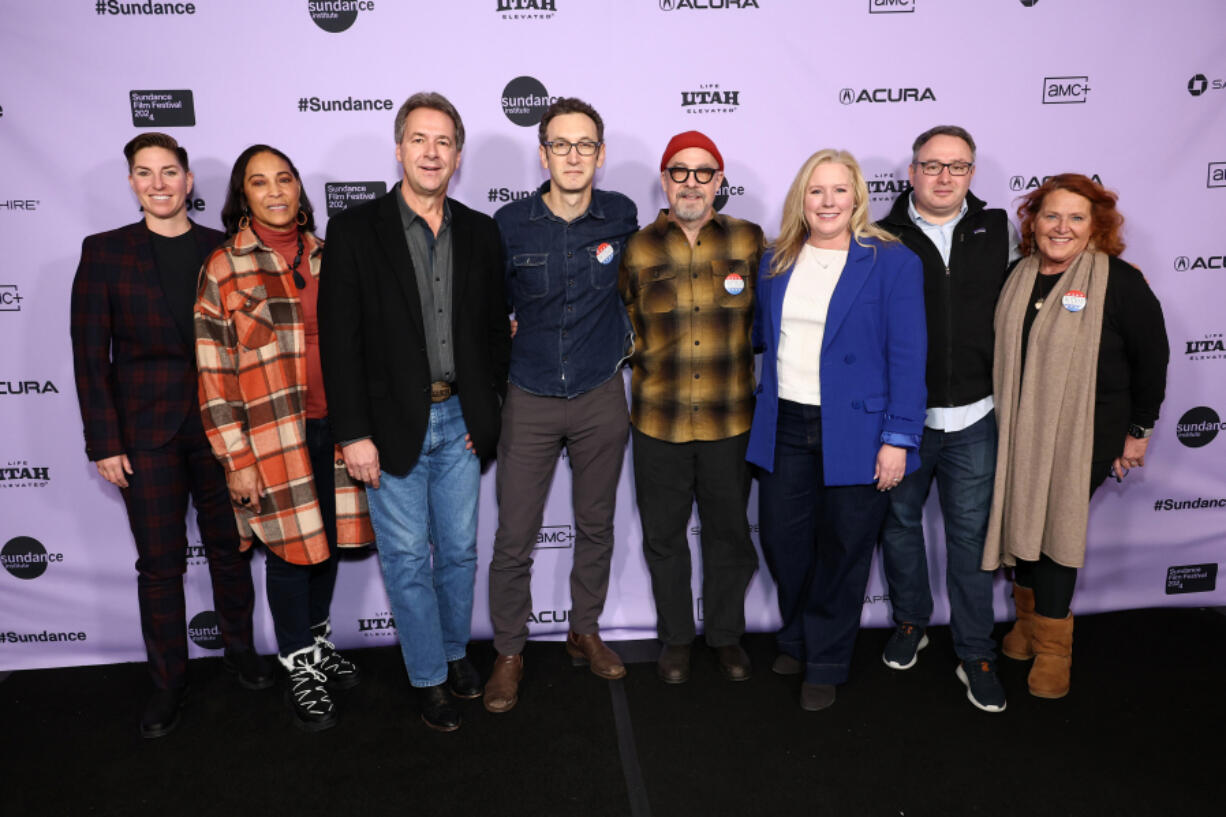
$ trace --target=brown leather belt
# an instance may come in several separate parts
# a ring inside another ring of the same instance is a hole
[[[431,393],[431,403],[439,403],[448,399],[455,393],[453,384],[445,381],[436,381],[431,383],[430,389]]]

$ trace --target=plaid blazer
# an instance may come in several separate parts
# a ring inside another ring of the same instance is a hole
[[[284,260],[246,228],[228,240],[210,256],[203,270],[195,311],[196,353],[199,370],[199,394],[204,426],[214,452],[229,473],[255,464],[267,490],[258,510],[236,505],[235,512],[244,549],[251,547],[253,534],[280,557],[293,564],[313,564],[327,559],[329,550],[306,444],[306,352],[304,324],[291,273]],[[338,448],[335,463],[337,534],[339,547],[355,547],[373,543],[364,487],[349,477]],[[323,243],[310,233],[303,234],[311,275],[318,277]]]
[[[192,348],[178,328],[155,267],[150,231],[143,220],[111,231],[90,236],[83,240],[81,259],[72,285],[70,324],[75,378],[88,458],[94,461],[136,450],[150,450],[166,445],[179,429],[190,411],[197,409],[196,361]],[[221,232],[194,224],[191,228],[203,258],[225,238]]]

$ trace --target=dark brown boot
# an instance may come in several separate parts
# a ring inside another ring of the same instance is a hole
[[[1009,658],[1017,660],[1028,660],[1034,657],[1035,653],[1033,645],[1033,622],[1035,599],[1033,590],[1014,583],[1013,592],[1016,614],[1016,620],[1012,629],[1002,639],[1002,653]]]
[[[523,675],[523,655],[499,655],[495,661],[491,674],[484,687],[484,708],[493,713],[503,713],[512,709],[518,701],[518,687]]]

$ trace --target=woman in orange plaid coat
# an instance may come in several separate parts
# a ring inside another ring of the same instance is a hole
[[[329,688],[349,688],[359,681],[358,669],[330,643],[330,606],[338,568],[334,548],[360,546],[373,542],[363,489],[349,478],[331,439],[318,347],[317,301],[322,241],[315,237],[313,211],[295,166],[283,152],[263,144],[247,148],[235,162],[221,216],[228,238],[205,262],[194,314],[203,422],[214,452],[226,470],[228,487],[245,549],[257,538],[267,547],[266,586],[281,661],[289,675],[287,698],[298,725],[310,732],[330,728],[337,721]]]

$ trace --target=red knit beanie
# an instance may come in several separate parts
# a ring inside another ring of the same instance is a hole
[[[700,148],[710,153],[716,161],[720,171],[724,170],[724,162],[721,154],[713,141],[707,135],[695,130],[690,130],[676,135],[670,140],[662,156],[660,166],[661,171],[666,169],[668,161],[680,151],[690,148]]]

